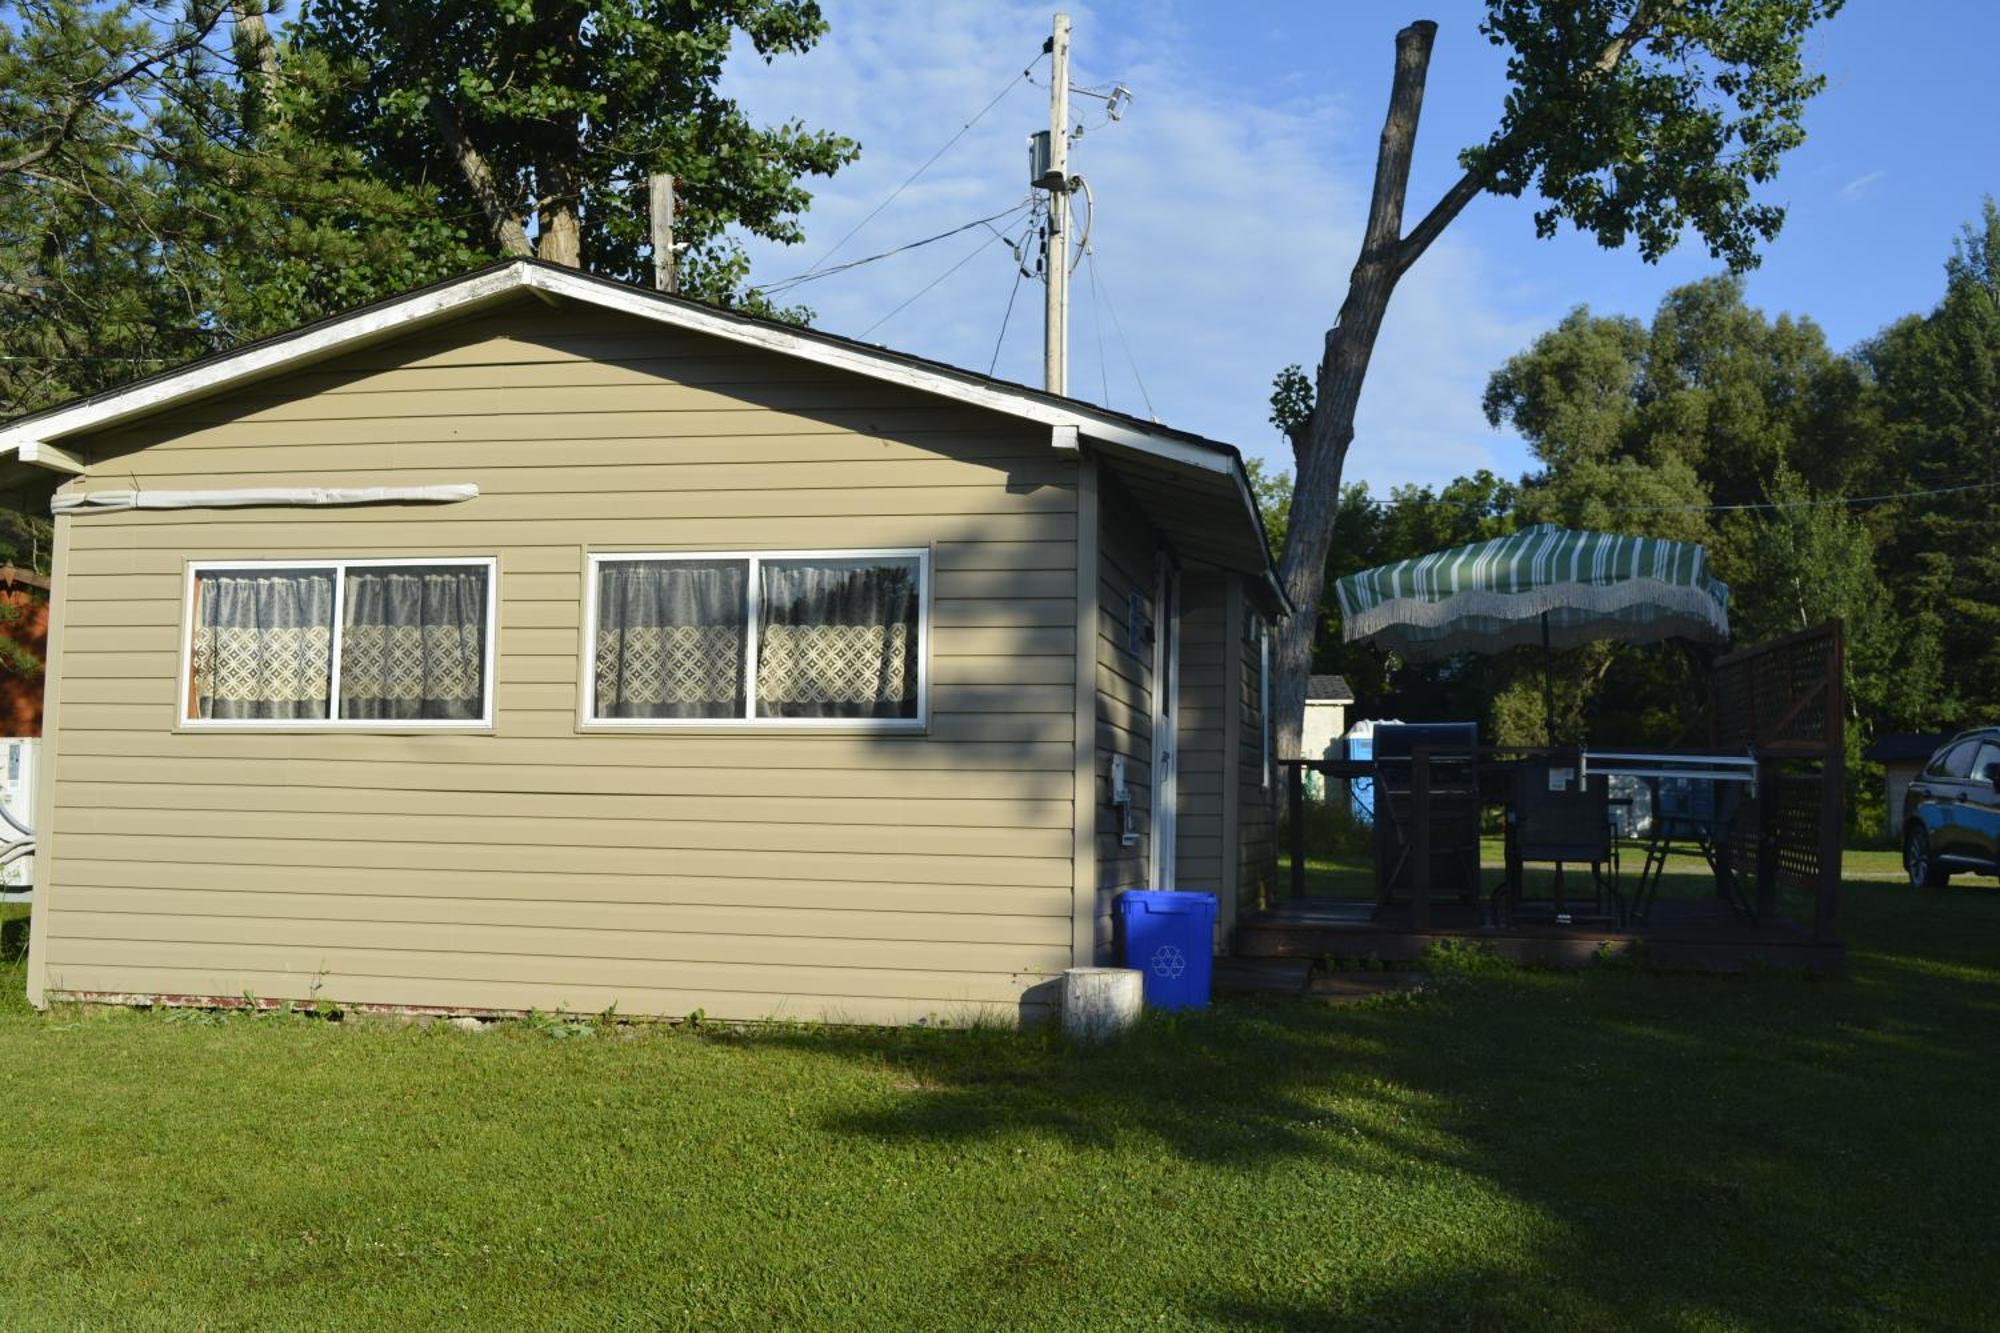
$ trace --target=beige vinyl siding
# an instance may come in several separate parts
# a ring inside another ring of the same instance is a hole
[[[1152,762],[1153,660],[1150,647],[1132,654],[1127,630],[1133,591],[1139,594],[1147,616],[1155,613],[1157,538],[1137,507],[1109,474],[1101,480],[1099,525],[1099,636],[1097,671],[1097,764],[1098,788],[1097,943],[1101,960],[1111,957],[1112,919],[1116,895],[1126,889],[1148,887],[1152,804]],[[1122,843],[1120,817],[1110,803],[1112,756],[1123,755],[1138,839],[1130,847]]]
[[[1223,748],[1227,725],[1227,666],[1228,576],[1190,572],[1183,574],[1179,739],[1177,778],[1176,889],[1217,893],[1219,923],[1225,901],[1233,895],[1224,894],[1224,788],[1227,772]]]
[[[1270,901],[1277,893],[1277,842],[1276,807],[1279,780],[1274,770],[1270,787],[1265,786],[1265,720],[1261,712],[1260,651],[1257,642],[1239,633],[1236,648],[1242,664],[1240,698],[1242,713],[1239,747],[1238,821],[1240,830],[1238,911],[1247,911]]]
[[[461,505],[343,509],[135,511],[75,518],[62,577],[67,610],[42,973],[51,992],[331,999],[419,1007],[581,1010],[884,1021],[1022,1014],[1045,1005],[1071,955],[1075,744],[1076,469],[1039,429],[913,392],[609,315],[524,302],[71,445],[103,470],[88,485],[171,489],[476,482],[481,496]],[[789,730],[578,732],[578,685],[586,550],[928,548],[932,551],[930,730],[918,736]],[[185,566],[192,559],[412,557],[494,555],[500,566],[494,726],[488,734],[185,731],[175,727]]]

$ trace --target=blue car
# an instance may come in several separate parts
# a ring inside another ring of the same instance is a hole
[[[2000,874],[2000,726],[1965,732],[1938,749],[1921,774],[1910,782],[1904,801],[1904,862],[1911,884],[1921,887],[1943,887],[1954,873]]]

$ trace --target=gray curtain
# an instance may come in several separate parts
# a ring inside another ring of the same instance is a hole
[[[909,719],[917,717],[919,562],[914,556],[765,560],[761,565],[761,606],[757,672],[760,717]]]
[[[196,575],[196,610],[192,662],[193,717],[207,719],[326,719],[329,704],[334,580],[333,570],[203,571]]]
[[[593,716],[600,718],[740,718],[744,716],[744,662],[747,615],[748,561],[606,561],[599,563]]]
[[[349,719],[416,720],[478,720],[483,716],[486,607],[490,570],[484,566],[432,566],[350,567],[346,571],[341,649],[340,718]]]

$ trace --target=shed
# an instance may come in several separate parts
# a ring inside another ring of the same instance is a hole
[[[889,350],[535,263],[513,260],[0,427],[0,485],[51,502],[56,515],[38,830],[54,854],[37,858],[29,997],[211,1003],[245,995],[451,1013],[550,1010],[890,1022],[1031,1018],[1050,1006],[1063,968],[1109,960],[1115,895],[1134,886],[1214,889],[1221,933],[1275,874],[1264,627],[1285,608],[1241,458],[1228,444]]]
[[[1863,751],[1862,758],[1883,764],[1885,778],[1885,834],[1896,843],[1901,842],[1904,799],[1910,782],[1920,773],[1936,751],[1955,736],[1956,732],[1932,733],[1888,733],[1877,738]]]
[[[1311,675],[1308,680],[1301,737],[1302,757],[1318,759],[1337,759],[1345,757],[1339,750],[1346,731],[1345,708],[1356,700],[1346,680],[1340,675]]]

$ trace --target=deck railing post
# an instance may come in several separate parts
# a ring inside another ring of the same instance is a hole
[[[1412,794],[1411,908],[1413,929],[1422,930],[1428,927],[1431,890],[1431,822],[1430,751],[1424,747],[1416,747],[1412,755]]]
[[[1830,943],[1836,940],[1838,895],[1842,877],[1846,781],[1844,732],[1846,707],[1844,666],[1845,652],[1844,621],[1834,620],[1829,663],[1823,667],[1827,690],[1823,731],[1825,755],[1821,768],[1820,836],[1817,863],[1819,873],[1815,906],[1814,937],[1817,942]]]
[[[1291,889],[1294,900],[1306,897],[1306,862],[1304,764],[1289,760],[1286,765],[1290,824],[1289,835],[1291,854]]]
[[[1757,762],[1757,788],[1758,833],[1755,874],[1756,878],[1755,914],[1759,925],[1767,925],[1776,919],[1779,827],[1782,817],[1779,792],[1780,766],[1775,760],[1759,754]]]

